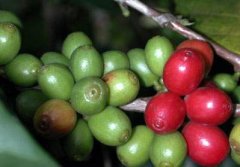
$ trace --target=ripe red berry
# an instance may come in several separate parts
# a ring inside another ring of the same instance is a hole
[[[212,66],[214,58],[214,55],[213,50],[209,43],[205,41],[194,39],[189,39],[191,40],[186,40],[179,44],[176,49],[179,50],[177,49],[186,48],[191,48],[196,50],[200,52],[202,55],[204,59],[205,63],[205,70],[207,74],[210,70]]]
[[[219,164],[226,158],[228,154],[230,149],[228,139],[226,135],[219,127],[215,126],[206,125],[192,122],[189,122],[183,129],[183,134],[186,140],[188,149],[188,154],[190,158],[198,164],[202,166],[215,166]]]
[[[232,113],[232,103],[230,98],[226,93],[219,89],[210,87],[200,87],[185,97],[185,99],[187,114],[190,120],[201,123],[215,125],[219,125],[223,123],[228,120]]]
[[[163,75],[163,81],[168,90],[178,94],[181,95],[186,95],[188,94],[198,87],[204,76],[205,72],[205,68],[204,61],[200,53],[192,49],[184,48],[185,49],[180,49],[174,52],[168,60],[164,68]]]
[[[170,92],[166,92],[164,93],[160,93],[156,95],[149,101],[144,114],[145,118],[146,125],[150,128],[155,132],[159,134],[175,131],[177,129],[181,126],[184,120],[186,112],[185,110],[186,110],[184,102],[177,94]]]

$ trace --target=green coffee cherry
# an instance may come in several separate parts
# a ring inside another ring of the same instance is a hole
[[[106,145],[111,146],[117,146],[126,143],[129,139],[131,135],[132,132],[131,123],[127,115],[121,110],[115,107],[109,106],[108,106],[101,112],[91,116],[88,119],[88,124],[91,131],[93,135],[97,140]]]
[[[92,41],[90,39],[85,33],[81,32],[75,32],[71,33],[67,36],[63,42],[62,51],[62,52],[66,57],[70,59],[72,54],[74,50],[81,46],[86,45],[91,45],[92,43]]]
[[[147,64],[152,72],[156,75],[158,76],[162,76],[164,65],[165,67],[166,62],[170,56],[173,51],[173,46],[171,42],[165,37],[161,36],[155,36],[153,37],[147,41],[147,43],[145,47],[146,59]]]
[[[147,163],[147,162],[149,159],[149,152],[152,141],[154,137],[154,133],[150,129],[143,125],[137,125],[133,130],[132,135],[128,142],[124,144],[117,147],[117,154],[118,158],[124,166],[131,167],[135,167],[142,166]]]
[[[78,112],[84,115],[90,115],[95,114],[100,112],[104,109],[107,104],[109,96],[109,92],[107,84],[104,81],[97,77],[85,77],[77,82],[74,86],[72,90],[70,101],[74,109]]]
[[[129,62],[128,58],[126,54],[120,51],[114,50],[110,51],[107,51],[102,54],[104,62],[104,74],[105,74],[111,71],[118,69],[129,69]]]
[[[72,71],[74,77],[76,81],[77,81],[85,77],[96,76],[96,77],[100,77],[102,76],[104,67],[103,66],[103,60],[101,56],[98,52],[93,46],[89,45],[85,45],[78,48],[73,52],[70,62],[70,67]]]
[[[34,128],[38,134],[45,138],[50,139],[58,139],[66,135],[72,131],[75,126],[77,118],[77,115],[75,111],[68,102],[63,100],[57,99],[50,99],[39,106],[33,118]]]
[[[0,10],[0,23],[11,23],[15,25],[20,28],[22,28],[22,23],[18,17],[13,13],[9,11],[4,10]]]
[[[131,49],[127,54],[129,59],[130,65],[130,69],[136,73],[137,74],[140,81],[140,84],[146,87],[149,87],[154,85],[154,82],[158,82],[159,78],[159,77],[152,72],[149,68],[146,62],[145,57],[145,53],[144,49],[136,48],[135,49]]]
[[[115,70],[108,73],[103,76],[103,79],[107,84],[108,85],[110,94],[109,99],[109,104],[113,106],[119,106],[124,105],[130,102],[135,99],[138,94],[140,87],[139,81],[138,78],[135,73],[130,70],[122,69],[118,69],[120,70]]]
[[[16,109],[18,113],[18,114],[22,120],[26,123],[32,123],[33,119],[33,117],[38,107],[46,101],[48,100],[48,97],[41,92],[40,90],[34,89],[28,89],[30,90],[26,90],[17,95],[16,100]]]
[[[231,149],[231,155],[233,159],[236,163],[240,165],[240,137],[239,139],[240,133],[240,125],[239,123],[235,125],[234,125],[231,131],[230,130],[229,141]]]
[[[240,165],[240,155],[234,151],[231,151],[231,155],[230,153],[232,159],[236,164]]]
[[[3,65],[9,63],[18,53],[20,49],[21,45],[21,38],[20,33],[18,29],[14,24],[10,23],[0,23],[0,61],[0,65]]]
[[[61,64],[67,66],[68,68],[69,64],[69,59],[64,56],[63,54],[56,52],[48,52],[44,53],[41,57],[42,58],[40,58],[44,65],[55,63]]]
[[[66,136],[63,140],[63,147],[65,152],[69,159],[76,161],[82,161],[86,159],[90,154],[93,148],[94,142],[94,140],[90,130],[86,121],[82,119],[78,119],[78,120],[75,127],[74,128],[71,132],[71,133]]]
[[[219,73],[215,75],[214,75],[213,79],[214,83],[218,86],[217,87],[224,91],[229,93],[233,91],[236,87],[237,86],[237,82],[234,77],[234,76],[231,75],[227,73]]]
[[[65,66],[57,64],[48,64],[50,65],[45,65],[39,70],[38,77],[38,83],[40,87],[44,94],[45,94],[50,98],[62,99],[67,100],[70,98],[71,92],[74,85],[74,81],[73,77],[71,73]]]
[[[231,95],[232,95],[233,100],[237,103],[240,103],[240,86],[236,86],[234,90],[233,90]]]
[[[38,71],[41,67],[42,65],[41,61],[36,57],[35,56],[30,54],[24,53],[25,54],[20,54],[13,59],[10,63],[5,66],[5,70],[6,74],[10,81],[19,86],[27,87],[32,86],[37,83],[37,79]]]
[[[150,151],[150,158],[154,166],[159,167],[181,167],[182,163],[183,163],[187,153],[187,148],[186,143],[184,138],[180,132],[175,132],[166,134],[159,135],[155,135],[155,136],[152,143]]]

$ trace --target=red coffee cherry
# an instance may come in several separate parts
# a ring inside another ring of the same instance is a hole
[[[216,166],[222,162],[227,156],[229,152],[230,149],[228,139],[226,135],[221,129],[216,126],[206,125],[192,122],[188,122],[182,131],[187,143],[189,157],[198,164],[202,166],[209,166],[211,167]]]
[[[203,78],[205,74],[205,64],[201,54],[195,50],[187,48],[183,48],[185,49],[180,49],[174,52],[168,60],[164,68],[163,75],[163,81],[165,85],[168,90],[178,94],[181,95],[186,95],[188,94],[198,87]]]
[[[184,120],[186,112],[186,110],[184,102],[177,94],[170,92],[166,92],[164,93],[160,93],[156,95],[149,101],[144,114],[145,118],[146,125],[150,128],[155,132],[159,134],[170,132],[177,130],[182,124]]]
[[[185,97],[184,101],[185,100],[187,112],[187,116],[193,121],[201,123],[214,125],[218,125],[222,124],[228,120],[232,113],[232,103],[230,98],[226,93],[221,90],[217,88],[209,87],[200,87],[202,88],[198,88],[194,91]]]

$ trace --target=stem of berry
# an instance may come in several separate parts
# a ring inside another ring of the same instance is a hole
[[[138,98],[132,102],[123,106],[120,106],[120,108],[126,111],[131,112],[135,112],[144,113],[148,102],[152,97],[141,97],[143,98]],[[233,104],[233,116],[236,117],[240,117],[240,104]]]
[[[168,28],[176,32],[177,32],[187,38],[191,39],[195,39],[207,41],[211,44],[217,55],[224,59],[233,65],[235,71],[240,71],[240,55],[237,54],[230,51],[216,43],[199,34],[192,30],[181,24],[175,16],[170,13],[166,13],[157,11],[138,0],[114,0],[117,2],[122,6],[128,6],[133,8],[143,14],[151,18],[158,23],[160,27]]]

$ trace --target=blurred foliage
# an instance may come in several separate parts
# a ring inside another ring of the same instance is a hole
[[[237,52],[235,53],[240,53],[239,40],[240,33],[239,29],[240,25],[240,1],[232,0],[210,0],[212,1],[204,0],[190,0],[192,1],[186,0],[175,0],[176,4],[176,11],[181,14],[193,20],[195,23],[193,27],[195,29],[204,35],[207,36],[213,40],[224,46],[230,50]]]
[[[41,56],[45,51],[60,51],[62,42],[68,33],[75,31],[83,31],[91,37],[95,45],[100,51],[104,51],[108,49],[117,49],[126,51],[134,47],[144,47],[147,40],[153,35],[160,34],[167,36],[176,45],[185,38],[169,29],[162,29],[153,24],[152,20],[147,19],[138,12],[134,10],[130,9],[131,13],[129,18],[124,17],[117,3],[112,0],[106,0],[102,1],[96,0],[7,0],[0,0],[0,9],[9,10],[17,14],[23,22],[24,27],[22,30],[23,37],[22,52],[29,52],[37,56]],[[193,28],[206,36],[218,42],[229,49],[238,53],[240,53],[238,45],[240,32],[238,28],[240,24],[239,10],[240,6],[240,2],[233,0],[213,0],[209,1],[205,0],[200,1],[196,0],[189,1],[185,0],[142,0],[147,4],[157,10],[165,11],[169,11],[175,14],[180,15],[194,22]]]

